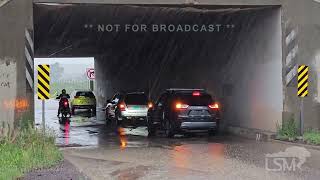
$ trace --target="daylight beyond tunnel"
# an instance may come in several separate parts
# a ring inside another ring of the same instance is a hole
[[[222,104],[224,121],[227,125],[232,126],[252,128],[274,131],[275,124],[282,119],[283,102],[282,91],[282,59],[281,36],[281,15],[279,7],[187,7],[140,6],[126,5],[58,5],[36,4],[34,8],[35,36],[35,52],[37,57],[67,57],[94,56],[96,73],[96,92],[100,106],[117,91],[146,91],[155,100],[159,93],[168,88],[204,88],[210,93]]]

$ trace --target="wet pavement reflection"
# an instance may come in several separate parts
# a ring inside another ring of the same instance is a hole
[[[312,177],[308,179],[313,179],[320,176],[320,153],[317,151],[312,151],[312,159],[309,158],[302,171],[281,173],[281,174],[266,172],[265,167],[265,154],[283,151],[288,147],[287,145],[265,142],[259,142],[232,136],[219,135],[211,137],[206,134],[190,134],[187,136],[179,135],[171,139],[165,138],[164,134],[160,132],[157,136],[151,138],[147,137],[147,127],[117,127],[113,125],[106,125],[105,122],[104,112],[98,109],[96,115],[86,111],[77,111],[75,115],[59,124],[59,119],[56,115],[58,102],[50,100],[46,106],[46,126],[51,129],[56,133],[56,144],[61,147],[67,147],[63,149],[65,157],[78,167],[93,177],[104,177],[100,179],[138,179],[144,177],[148,179],[180,179],[184,178],[189,179],[245,179],[249,178],[256,179],[260,179],[264,177],[268,179],[297,179],[294,177]],[[41,128],[41,108],[36,108],[36,124]]]
[[[84,147],[88,146],[99,147],[110,147],[123,149],[133,147],[160,147],[170,149],[178,148],[177,150],[181,151],[178,146],[183,145],[184,141],[196,143],[208,143],[209,138],[206,134],[200,135],[185,136],[179,135],[172,139],[165,138],[163,134],[160,133],[157,138],[147,138],[147,128],[143,126],[137,127],[116,127],[113,125],[106,126],[104,112],[98,109],[96,115],[84,110],[80,111],[76,111],[76,114],[70,118],[62,119],[56,116],[58,106],[58,102],[54,100],[48,100],[46,106],[46,111],[45,115],[46,121],[46,127],[54,131],[56,135],[56,145],[63,147]],[[36,108],[36,125],[41,128],[41,108]],[[185,150],[186,154],[189,151]],[[63,123],[59,123],[60,120]],[[212,148],[216,151],[216,148]]]

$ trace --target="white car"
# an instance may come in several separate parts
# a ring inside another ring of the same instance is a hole
[[[115,120],[117,125],[123,124],[124,122],[127,123],[136,125],[142,123],[146,123],[146,119],[148,110],[152,105],[149,101],[147,95],[143,92],[133,92],[131,93],[116,93],[113,97],[113,98],[107,101],[106,112],[107,121],[109,121],[113,119]]]

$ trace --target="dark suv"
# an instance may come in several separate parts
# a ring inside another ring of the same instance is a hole
[[[176,133],[185,132],[208,132],[213,135],[218,130],[220,118],[219,107],[217,103],[213,101],[211,96],[205,90],[201,89],[167,89],[159,98],[154,107],[149,109],[147,118],[148,124],[148,130],[149,136],[155,135],[157,129],[165,130],[167,137],[173,137]]]

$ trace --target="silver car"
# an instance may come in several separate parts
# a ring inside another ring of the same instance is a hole
[[[130,93],[116,93],[113,97],[112,99],[107,101],[106,113],[107,121],[112,121],[110,120],[115,119],[117,125],[124,124],[124,123],[133,125],[142,124],[140,123],[145,124],[148,110],[152,105],[149,101],[147,95],[143,92],[134,92]]]

